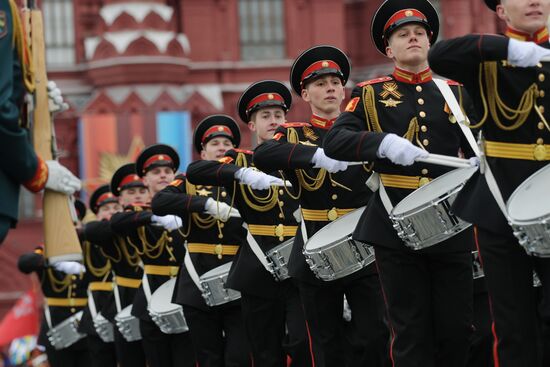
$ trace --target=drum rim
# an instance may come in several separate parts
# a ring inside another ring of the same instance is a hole
[[[367,205],[356,208],[350,212],[325,225],[309,238],[303,246],[303,251],[304,255],[307,248],[308,244],[310,244],[314,239],[323,238],[322,234],[329,230],[330,226],[331,226],[349,216],[356,213],[360,213],[357,223],[351,233],[347,234],[346,237],[351,237],[351,236],[357,227],[366,208]],[[322,246],[316,247],[316,249],[329,248],[337,241],[335,240],[327,244]],[[336,240],[340,241],[345,237],[341,237]]]
[[[533,222],[538,222],[544,219],[550,219],[550,212],[544,215],[527,219],[519,219],[511,217],[511,212],[510,207],[515,199],[520,195],[520,191],[533,179],[538,176],[546,173],[546,170],[550,170],[550,164],[546,164],[545,166],[539,169],[532,174],[523,181],[512,193],[508,199],[506,203],[506,208],[508,216],[509,222],[513,224],[521,225],[534,224]]]

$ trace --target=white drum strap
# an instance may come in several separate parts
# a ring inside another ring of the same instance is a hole
[[[122,311],[120,295],[118,285],[116,281],[116,275],[113,271],[113,279],[114,289],[113,287],[115,302],[117,313]]]
[[[152,294],[147,274],[144,271],[142,279],[142,285],[147,302],[147,305],[149,305],[151,298],[151,294]]]
[[[379,184],[379,194],[382,202],[388,214],[392,213],[393,207],[393,206],[385,188],[378,173],[372,173],[378,176]]]
[[[87,290],[88,300],[88,307],[90,311],[92,318],[92,320],[96,320],[94,319],[96,318],[98,313],[97,310],[94,298],[93,297],[92,291],[89,289]]]
[[[184,259],[184,263],[190,276],[192,280],[195,284],[198,289],[202,292],[204,291],[202,285],[201,285],[199,276],[193,264],[189,253],[187,240],[186,242],[185,240],[184,245],[186,251]]]
[[[269,273],[273,273],[272,267],[269,262],[268,262],[264,253],[255,239],[248,229],[248,226],[246,222],[243,222],[243,226],[247,231],[247,241],[251,249],[257,258],[264,267]]]
[[[48,305],[46,303],[44,306],[44,312],[46,321],[49,329],[52,329],[53,327],[51,317],[50,309]]]
[[[305,246],[308,241],[308,236],[307,229],[301,208],[301,206],[298,208],[300,217],[301,234],[303,241],[303,247],[305,247]]]
[[[506,205],[494,176],[490,168],[485,155],[478,145],[470,129],[466,124],[467,118],[464,114],[455,96],[445,80],[434,78],[433,80],[440,90],[448,106],[458,122],[459,126],[475,154],[480,160],[480,171],[484,176],[488,186],[495,200],[506,218],[508,219]]]

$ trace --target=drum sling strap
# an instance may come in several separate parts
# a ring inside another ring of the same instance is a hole
[[[117,282],[116,281],[116,275],[113,271],[113,289],[115,301],[115,304],[117,312],[118,313],[122,311],[121,303],[120,294]]]
[[[484,175],[488,186],[496,202],[507,220],[508,220],[508,215],[505,202],[502,195],[495,178],[490,168],[483,150],[478,146],[471,130],[466,124],[469,121],[462,111],[458,102],[455,96],[445,80],[434,78],[433,80],[440,90],[444,98],[452,113],[458,121],[458,124],[473,151],[480,161],[480,173]]]
[[[188,246],[188,242],[186,241],[185,240],[184,245],[186,251],[184,259],[184,263],[191,278],[194,283],[201,293],[205,292],[200,282],[200,279],[198,274],[192,262],[189,251]]]
[[[247,241],[251,249],[259,261],[270,274],[274,273],[272,265],[268,262],[264,253],[255,239],[248,229],[248,224],[245,222],[243,222],[243,227],[246,229],[247,233]]]

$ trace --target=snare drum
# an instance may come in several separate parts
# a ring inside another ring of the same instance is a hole
[[[294,237],[278,245],[266,252],[266,257],[271,266],[272,270],[274,276],[277,281],[282,281],[289,278],[288,267],[288,262],[294,241]]]
[[[108,343],[114,341],[114,328],[113,324],[106,319],[100,312],[96,316],[93,321],[94,327],[98,335],[102,340],[103,342]]]
[[[441,176],[411,193],[395,206],[390,214],[390,218],[399,236],[407,246],[415,250],[419,250],[434,245],[452,237],[472,225],[460,219],[451,211],[451,207],[456,197],[469,178],[477,171],[477,167],[456,169]]]
[[[152,294],[148,309],[152,319],[158,326],[161,331],[166,334],[177,334],[185,332],[189,330],[181,306],[173,303],[171,301],[175,286],[176,278],[172,278],[163,284]]]
[[[484,277],[484,273],[480,257],[478,251],[473,251],[471,252],[472,256],[472,265],[473,279],[478,279]]]
[[[548,191],[550,179],[550,163],[525,180],[512,194],[507,203],[508,220],[519,243],[525,249],[528,254],[540,257],[550,257],[550,197]]]
[[[126,341],[130,342],[134,341],[141,340],[141,335],[139,325],[139,319],[131,314],[133,305],[128,305],[115,316],[116,324],[120,332]]]
[[[57,350],[59,350],[67,348],[86,336],[86,335],[78,332],[77,330],[84,311],[79,311],[79,312],[64,320],[60,323],[53,327],[47,331],[47,335],[48,339],[53,347]]]
[[[364,210],[364,206],[347,214],[328,224],[312,236],[305,245],[303,253],[310,268],[318,278],[325,281],[329,281],[341,278],[353,273],[372,263],[375,259],[374,250],[371,246],[352,239],[352,234],[355,229]]]
[[[232,262],[228,262],[207,272],[200,277],[199,281],[203,289],[202,295],[205,301],[208,306],[215,306],[227,303],[231,301],[239,299],[241,296],[240,292],[229,288],[226,288],[225,285]]]

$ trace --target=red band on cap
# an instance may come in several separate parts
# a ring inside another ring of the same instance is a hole
[[[341,69],[339,65],[333,61],[329,60],[320,60],[310,65],[303,73],[301,77],[301,81],[305,80],[308,77],[315,72],[319,70],[326,69],[326,68],[335,69],[339,71],[341,71]]]
[[[160,161],[173,162],[170,156],[165,154],[157,154],[159,155],[155,155],[146,160],[144,164],[143,165],[143,171],[145,172],[146,169],[152,164]]]
[[[99,196],[99,197],[96,202],[96,207],[100,207],[102,205],[104,201],[114,198],[114,196],[111,192],[107,192]]]
[[[384,32],[390,27],[397,22],[403,19],[411,17],[419,18],[427,22],[427,17],[421,12],[415,9],[402,9],[394,14],[386,23],[384,27]]]
[[[284,105],[284,100],[282,96],[276,93],[264,93],[257,96],[251,100],[247,106],[247,111],[254,107],[256,105],[263,102],[268,101],[278,101],[283,103]]]
[[[201,142],[203,142],[211,135],[215,133],[223,132],[224,133],[232,138],[233,138],[233,134],[230,128],[224,125],[215,125],[206,130],[201,140]]]
[[[123,178],[119,184],[120,185],[116,188],[120,191],[122,190],[120,189],[126,185],[136,182],[142,182],[138,175],[134,174],[130,174]]]

